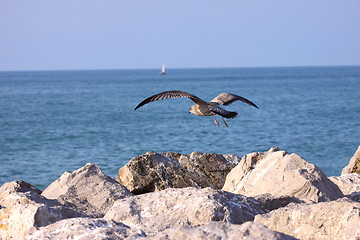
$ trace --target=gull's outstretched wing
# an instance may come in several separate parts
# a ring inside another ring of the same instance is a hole
[[[172,98],[179,98],[186,97],[190,99],[194,102],[198,104],[208,104],[203,100],[201,99],[196,96],[186,92],[177,90],[172,90],[174,91],[167,91],[156,94],[144,100],[136,106],[134,110],[135,110],[143,106],[144,105],[149,103],[155,101]]]
[[[248,104],[254,107],[258,108],[258,106],[254,104],[254,103],[247,99],[237,95],[228,93],[222,93],[216,97],[212,100],[210,101],[216,103],[220,105],[228,105],[238,100]]]

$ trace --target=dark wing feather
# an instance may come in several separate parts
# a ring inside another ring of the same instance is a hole
[[[213,107],[209,109],[211,110],[211,111],[223,117],[228,118],[234,118],[239,114],[236,112],[231,112],[224,109],[220,107],[216,106]]]
[[[181,91],[177,90],[172,90],[174,91],[167,91],[156,94],[144,100],[136,106],[134,110],[135,110],[143,106],[144,105],[149,103],[155,101],[172,98],[179,98],[186,97],[190,99],[196,103],[206,103],[203,100],[193,95],[186,92]]]
[[[212,100],[210,101],[216,103],[220,105],[228,105],[238,100],[248,104],[254,107],[258,108],[258,106],[254,104],[254,103],[247,99],[237,95],[228,93],[222,93],[216,97]]]

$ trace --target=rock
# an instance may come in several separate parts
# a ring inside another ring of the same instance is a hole
[[[0,228],[0,239],[23,239],[33,228],[45,226],[63,219],[82,216],[81,214],[69,208],[62,206],[57,200],[49,200],[39,194],[42,192],[26,182],[18,180],[18,181],[9,182],[2,185],[0,189],[0,221],[1,219]]]
[[[180,164],[187,172],[191,173],[195,176],[194,180],[197,180],[197,185],[200,187],[211,187],[215,189],[221,189],[223,186],[227,175],[231,170],[234,167],[238,164],[241,159],[237,156],[232,154],[227,154],[223,155],[214,153],[207,153],[193,152],[189,155],[185,155],[181,154],[180,158],[176,158],[173,154],[175,153],[168,152],[163,154],[163,155],[177,160]]]
[[[71,173],[70,172],[66,172],[58,179],[51,184],[43,191],[42,195],[49,199],[57,199],[62,204],[73,208],[90,216],[97,217],[103,217],[108,210],[116,200],[131,196],[133,195],[123,186],[113,179],[106,175],[94,164],[88,163],[83,167]]]
[[[360,174],[360,146],[359,146],[353,157],[350,160],[348,165],[344,167],[341,173],[341,175],[347,174],[350,173],[355,173]]]
[[[130,160],[126,165],[119,169],[116,178],[117,181],[128,189],[134,194],[140,194],[160,190],[171,187],[178,187],[187,186],[192,184],[191,180],[183,177],[186,174],[184,169],[182,169],[179,163],[175,160],[153,152],[149,152],[143,155],[138,156]]]
[[[28,236],[24,240],[49,240],[47,239],[56,240],[70,239],[85,240],[91,240],[98,239],[96,240],[106,239],[106,240],[110,239],[114,240],[119,239],[134,239],[143,237],[147,237],[141,230],[133,229],[128,226],[127,225],[110,220],[106,220],[98,218],[74,218],[70,219],[65,219],[52,224],[34,231]]]
[[[40,190],[28,183],[24,181],[20,180],[16,180],[16,181],[4,183],[0,188],[0,203],[1,205],[3,200],[4,201],[9,195],[19,193],[28,193],[26,192],[33,193],[34,195],[38,194],[41,194],[41,190]]]
[[[329,178],[333,183],[337,185],[344,195],[351,195],[351,194],[356,192],[360,192],[360,174],[354,173],[350,173],[352,174],[347,174],[339,176],[329,177]]]
[[[226,154],[222,155],[227,161],[233,164],[233,168],[234,167],[241,161],[241,157],[238,156],[233,154]]]
[[[215,239],[220,240],[236,240],[240,239],[255,240],[296,240],[293,237],[280,233],[269,230],[268,228],[261,224],[253,222],[247,222],[240,225],[226,223],[220,222],[212,222],[201,226],[193,227],[176,227],[165,230],[159,233],[152,237],[147,238],[150,240],[163,240],[167,239],[176,240],[211,240]]]
[[[347,195],[347,198],[351,199],[353,201],[360,202],[360,192],[353,192],[355,193],[351,193],[350,195]]]
[[[262,215],[258,215],[255,217],[255,221],[263,224],[273,231],[279,231],[303,240],[312,239],[360,239],[360,203],[350,201],[345,198],[336,201],[313,204],[301,204],[293,205],[278,209]]]
[[[303,201],[298,199],[298,198],[290,196],[274,196],[270,194],[264,194],[256,196],[253,198],[258,201],[262,209],[266,212],[270,212],[270,211],[284,207],[290,204],[291,203],[295,204],[302,203],[306,203]]]
[[[264,213],[260,208],[257,202],[253,199],[219,190],[215,190],[210,188],[197,189],[192,187],[187,188],[172,188],[156,192],[139,195],[116,201],[104,218],[124,223],[130,226],[137,226],[150,235],[170,227],[183,226],[196,226],[205,224],[214,221],[219,221],[240,224],[247,221],[253,221],[255,214]]]
[[[133,158],[124,166],[118,170],[117,181],[129,189],[133,194],[139,194],[162,190],[168,188],[199,187],[211,187],[215,189],[221,189],[225,181],[225,178],[232,168],[236,166],[238,159],[235,155],[228,155],[224,156],[220,154],[215,154],[194,152],[189,155],[185,155],[178,153],[169,153],[160,154],[152,152]]]
[[[292,196],[308,202],[311,201],[317,202],[322,201],[328,201],[337,199],[343,195],[337,186],[327,178],[325,174],[316,166],[307,162],[299,156],[295,154],[289,154],[286,152],[273,148],[266,152],[261,153],[259,152],[249,154],[243,157],[238,165],[230,171],[226,179],[223,190],[248,196],[254,196],[269,193],[276,196]]]

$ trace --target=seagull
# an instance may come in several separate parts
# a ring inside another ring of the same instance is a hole
[[[236,112],[231,112],[224,109],[218,105],[228,105],[238,100],[248,104],[256,108],[259,108],[254,103],[247,99],[237,95],[229,93],[222,93],[209,102],[203,100],[196,96],[186,92],[177,90],[173,90],[171,91],[167,91],[156,94],[144,100],[135,107],[134,111],[146,104],[155,101],[172,98],[179,98],[186,97],[193,101],[196,105],[191,106],[188,113],[192,113],[198,116],[214,116],[214,121],[216,126],[220,127],[219,123],[216,119],[216,115],[220,115],[226,127],[228,127],[228,125],[224,119],[225,118],[234,118],[239,114]]]

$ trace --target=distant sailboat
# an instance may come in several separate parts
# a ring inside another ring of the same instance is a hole
[[[162,64],[162,68],[160,74],[161,75],[165,75],[166,74],[165,70],[165,66],[166,65]]]

